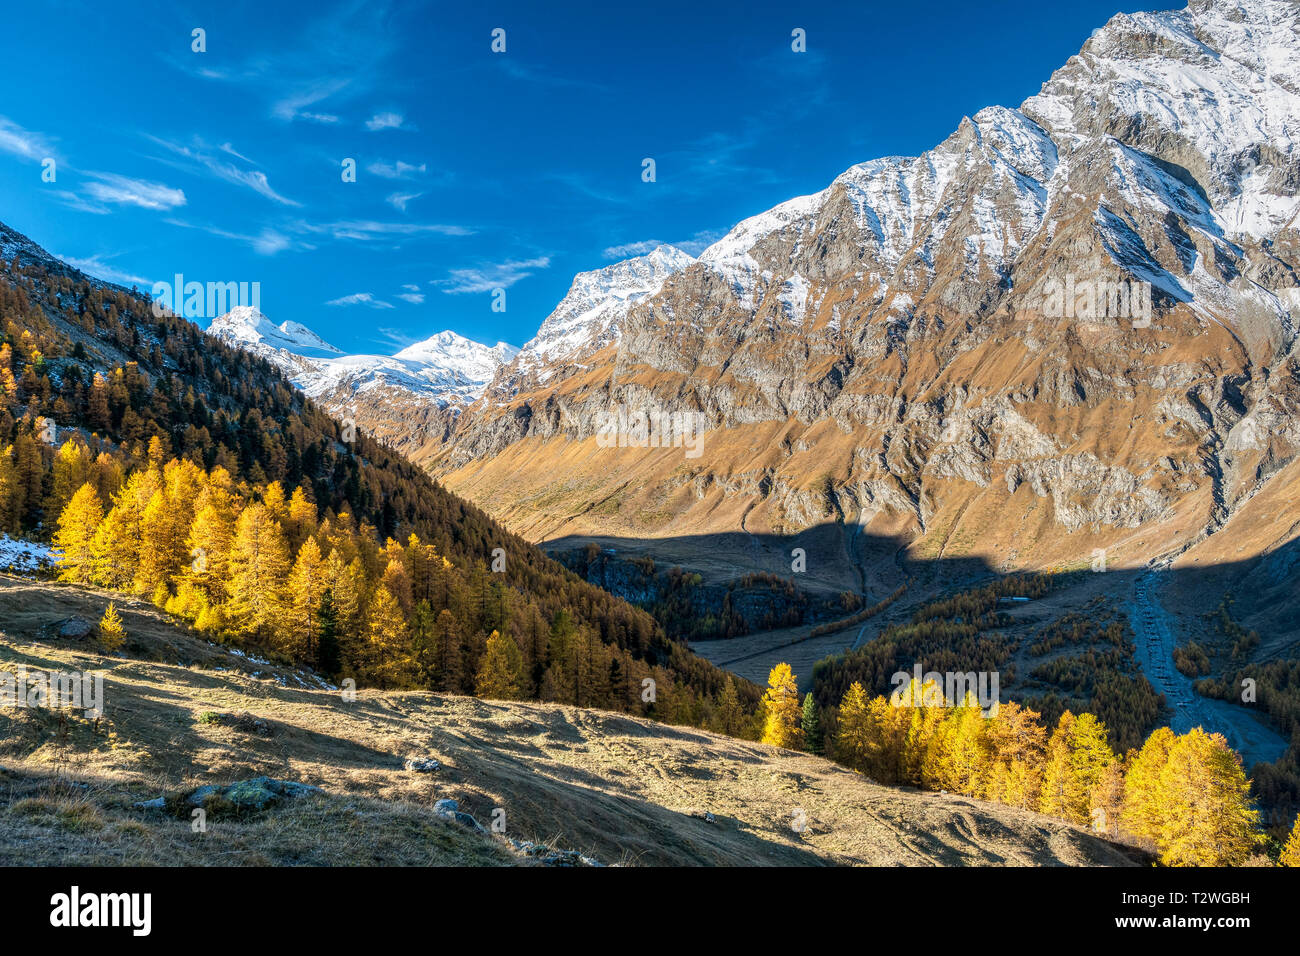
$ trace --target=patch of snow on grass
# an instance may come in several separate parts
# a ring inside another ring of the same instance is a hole
[[[53,567],[55,560],[54,552],[48,545],[11,538],[0,533],[0,571],[7,571],[11,573],[31,573]]]

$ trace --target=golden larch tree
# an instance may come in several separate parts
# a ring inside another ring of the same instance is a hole
[[[89,450],[79,438],[75,440],[69,439],[60,447],[54,459],[51,491],[45,506],[47,514],[60,515],[65,510],[72,497],[90,478],[92,464]]]
[[[0,447],[0,532],[17,531],[20,514],[18,506],[18,480],[12,445]]]
[[[1046,736],[1046,731],[1040,722],[1040,713],[1011,702],[999,705],[996,713],[989,719],[988,734],[990,753],[990,765],[985,777],[984,796],[1023,809],[1038,808],[1041,793]]]
[[[802,713],[798,696],[796,679],[789,665],[781,662],[773,668],[769,675],[768,688],[762,700],[765,715],[762,742],[795,750],[801,746],[802,736],[800,725]]]
[[[1106,728],[1095,716],[1085,713],[1076,716],[1067,710],[1061,717],[1049,740],[1040,807],[1041,811],[1080,825],[1092,823],[1093,792],[1105,775],[1107,767],[1117,759],[1109,746]]]
[[[927,766],[928,773],[926,783],[927,787],[973,796],[981,790],[981,779],[989,762],[990,748],[987,733],[987,721],[974,695],[969,693],[961,705],[950,709],[938,729],[932,741]]]
[[[255,502],[244,509],[237,522],[235,539],[230,560],[231,622],[240,633],[255,633],[269,638],[284,619],[284,593],[289,571],[289,558],[287,544],[279,524],[264,505]]]
[[[301,546],[289,577],[287,617],[281,640],[287,652],[313,666],[317,663],[319,648],[319,617],[322,600],[327,586],[325,563],[315,539],[308,537]]]
[[[1129,761],[1124,782],[1124,799],[1121,818],[1124,829],[1132,835],[1154,842],[1159,840],[1163,829],[1165,808],[1161,791],[1161,776],[1177,738],[1169,727],[1160,727],[1152,733],[1139,751]]]
[[[96,490],[90,483],[85,483],[74,493],[59,518],[58,529],[54,536],[54,544],[59,554],[60,580],[86,584],[91,582],[93,575],[93,557],[91,545],[99,525],[103,519],[103,505]]]
[[[365,630],[369,671],[380,687],[398,687],[403,685],[413,672],[414,666],[408,634],[408,623],[396,599],[386,587],[379,585],[370,598]]]
[[[300,486],[295,489],[290,498],[285,526],[291,548],[298,549],[309,535],[315,533],[317,526],[317,509],[315,504],[307,498],[304,488]]]
[[[156,469],[150,468],[135,472],[129,476],[114,498],[112,505],[96,533],[91,545],[94,563],[94,583],[115,590],[129,590],[134,582],[140,561],[143,534],[142,521],[145,508],[154,495],[161,487],[161,473]]]
[[[515,641],[508,635],[494,630],[488,638],[475,683],[475,691],[478,696],[495,699],[516,700],[522,698],[523,668],[522,655]]]
[[[1239,757],[1219,734],[1208,734],[1198,727],[1177,738],[1170,750],[1168,760],[1160,774],[1161,827],[1157,843],[1162,863],[1178,866],[1235,866],[1245,862],[1261,839],[1257,829],[1259,815],[1250,798],[1250,781],[1246,776]]]
[[[209,605],[218,605],[225,602],[228,596],[229,564],[234,541],[236,517],[232,505],[227,501],[210,500],[198,510],[192,520],[186,540],[188,564],[184,574],[206,597]]]
[[[99,623],[99,635],[101,644],[109,650],[116,650],[124,645],[126,638],[126,632],[122,620],[115,607],[114,603],[110,602]]]
[[[1278,861],[1280,866],[1296,868],[1300,868],[1300,815],[1298,815],[1288,838],[1283,848]]]
[[[838,726],[835,738],[835,758],[850,767],[861,771],[865,770],[872,753],[872,730],[868,696],[860,682],[854,681],[841,700],[838,715]]]

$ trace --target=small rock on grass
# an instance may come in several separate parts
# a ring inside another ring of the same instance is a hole
[[[518,851],[525,855],[538,860],[542,865],[558,867],[577,867],[581,866],[594,867],[603,866],[600,862],[574,850],[558,850],[542,844],[505,837],[506,841]],[[485,829],[472,815],[460,811],[458,801],[451,798],[443,798],[435,802],[433,809],[435,815],[447,820],[455,822],[480,832],[487,833]]]
[[[459,811],[458,801],[451,798],[444,798],[434,802],[433,811],[439,817],[462,825],[486,834],[486,829],[470,814]]]
[[[559,850],[543,844],[506,838],[520,852],[539,861],[542,865],[557,867],[600,867],[604,865],[593,858],[574,850]]]
[[[74,616],[66,619],[58,623],[58,637],[65,639],[82,640],[91,636],[96,630],[95,625],[83,618]]]
[[[291,781],[278,780],[263,776],[233,783],[225,786],[206,785],[172,798],[161,797],[133,804],[136,808],[144,810],[160,810],[171,809],[182,811],[192,808],[220,808],[238,814],[260,811],[288,800],[323,792],[322,788]]]
[[[236,713],[228,713],[206,712],[200,716],[200,722],[229,727],[244,733],[265,737],[272,737],[274,733],[269,721],[245,711]]]
[[[441,769],[441,765],[438,760],[430,758],[422,758],[412,757],[406,759],[404,763],[404,770],[419,773],[434,773]]]

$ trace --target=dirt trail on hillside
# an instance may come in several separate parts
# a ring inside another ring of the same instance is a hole
[[[1135,578],[1131,616],[1138,659],[1143,671],[1157,692],[1164,694],[1173,712],[1168,725],[1177,733],[1184,733],[1196,726],[1222,734],[1231,746],[1241,754],[1244,765],[1248,768],[1255,762],[1274,762],[1286,751],[1287,741],[1261,717],[1241,706],[1201,696],[1195,692],[1192,680],[1178,671],[1173,662],[1173,652],[1178,643],[1175,633],[1177,624],[1162,604],[1160,570],[1151,568]]]

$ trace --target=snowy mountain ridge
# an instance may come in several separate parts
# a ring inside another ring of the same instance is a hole
[[[283,351],[306,358],[329,358],[343,355],[342,351],[329,344],[314,332],[299,323],[288,321],[277,326],[255,308],[248,306],[238,306],[211,321],[208,332],[231,343],[268,358],[276,351]]]
[[[695,258],[671,245],[661,244],[648,253],[575,275],[568,292],[541,324],[534,338],[526,343],[513,363],[502,367],[499,381],[493,389],[517,390],[519,380],[536,373],[543,383],[555,373],[547,366],[557,362],[570,362],[618,340],[622,331],[622,323],[633,306],[658,292],[669,276],[695,263]]]
[[[286,322],[278,326],[252,307],[240,306],[213,320],[207,331],[235,346],[259,355],[281,368],[297,387],[314,399],[334,400],[379,389],[394,388],[436,401],[439,406],[469,402],[480,395],[499,365],[513,358],[519,350],[501,341],[491,348],[447,330],[407,347],[394,355],[346,354],[300,323]]]
[[[1144,211],[1149,222],[1173,215],[1191,225],[1196,244],[1222,261],[1242,260],[1242,245],[1268,241],[1297,222],[1296,142],[1300,137],[1300,89],[1294,82],[1300,47],[1296,4],[1275,0],[1229,5],[1199,0],[1183,10],[1117,15],[1018,109],[991,106],[964,120],[946,141],[917,157],[885,157],[851,167],[820,192],[790,200],[742,222],[698,256],[700,261],[729,282],[741,307],[757,309],[771,290],[797,299],[803,246],[849,205],[857,257],[871,267],[888,308],[890,286],[933,272],[937,254],[955,258],[965,275],[1006,274],[1029,247],[1050,239],[1062,212],[1086,196],[1077,190],[1085,169],[1106,169],[1096,220],[1114,263],[1161,290],[1205,314],[1220,314],[1234,297],[1265,307],[1288,325],[1288,307],[1263,288],[1224,288],[1224,280],[1201,269],[1172,270],[1158,262],[1150,243],[1135,242],[1133,225],[1114,213],[1107,196]],[[898,314],[904,318],[925,284],[900,296]]]

